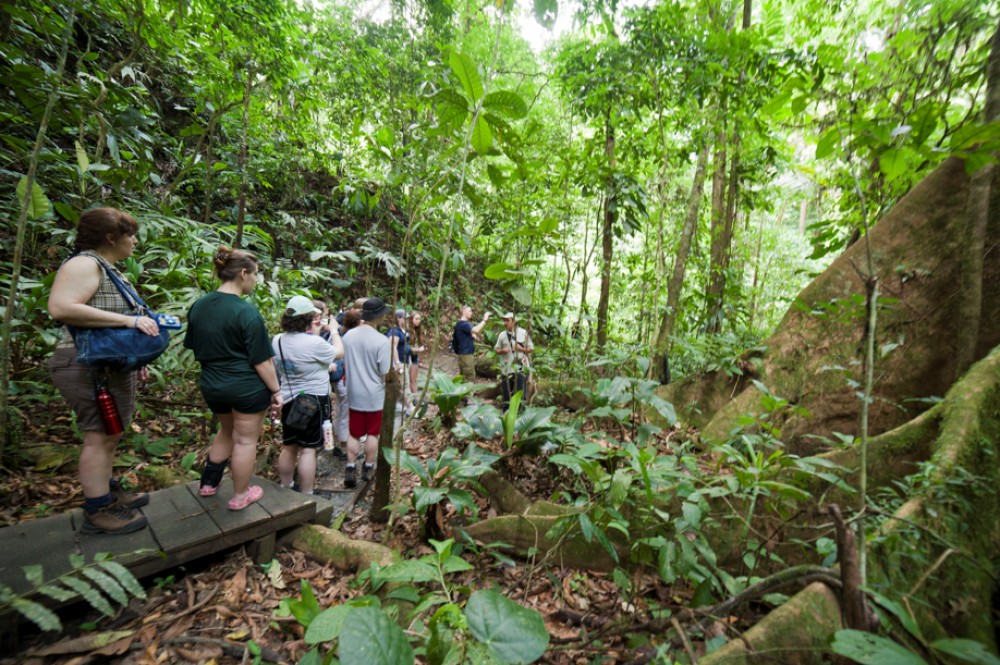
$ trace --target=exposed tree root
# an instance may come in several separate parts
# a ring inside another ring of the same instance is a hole
[[[872,440],[877,448],[909,454],[919,451],[932,431],[933,469],[926,481],[914,487],[907,502],[887,521],[873,541],[869,585],[909,591],[902,604],[914,612],[926,638],[933,639],[950,635],[978,640],[995,654],[997,647],[990,616],[991,598],[1000,578],[1000,519],[1000,465],[997,461],[1000,438],[1000,347],[978,363],[951,389],[943,403],[914,422]],[[833,633],[842,627],[840,605],[825,586],[812,585],[763,620],[743,637],[758,652],[780,653],[780,662],[797,663],[821,662]],[[751,662],[746,644],[736,640],[700,662],[705,663],[732,663]]]
[[[284,537],[283,541],[290,543],[292,547],[303,552],[315,560],[332,565],[339,569],[351,572],[367,569],[371,563],[387,566],[399,560],[400,556],[398,552],[374,542],[352,540],[338,531],[318,525],[305,525],[294,530]]]
[[[559,516],[527,515],[506,515],[485,520],[466,527],[466,531],[473,539],[486,544],[497,542],[506,543],[522,556],[528,557],[530,552],[536,552],[539,557],[548,558],[560,566],[606,572],[613,570],[617,564],[608,552],[595,542],[588,542],[579,534],[566,539],[551,538],[548,534]],[[627,552],[627,543],[615,543],[620,557]]]

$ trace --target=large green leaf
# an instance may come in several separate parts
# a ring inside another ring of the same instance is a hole
[[[383,568],[378,572],[379,579],[385,581],[416,583],[437,581],[438,573],[435,567],[423,560],[411,560],[397,562]]]
[[[504,262],[495,263],[487,267],[484,272],[484,276],[488,279],[495,280],[504,280],[514,277],[513,271],[514,267],[509,264]]]
[[[415,661],[413,651],[403,631],[381,609],[373,607],[356,607],[351,610],[345,618],[341,627],[339,643],[339,657],[342,665],[407,665]]]
[[[334,640],[339,637],[342,625],[347,615],[352,608],[348,605],[338,605],[324,610],[314,618],[310,622],[304,636],[306,643],[312,645]]]
[[[831,647],[834,653],[844,656],[864,665],[927,665],[923,659],[890,639],[870,633],[856,630],[841,630],[836,633]]]
[[[523,99],[516,93],[509,91],[496,91],[486,95],[483,104],[484,108],[515,120],[523,118],[527,115],[527,106]]]
[[[28,220],[39,220],[48,214],[51,209],[51,204],[41,187],[36,180],[32,184],[32,191],[26,205]],[[27,175],[20,179],[16,188],[16,195],[22,210],[25,210],[25,201],[27,189]]]
[[[429,507],[442,501],[447,493],[447,489],[439,487],[422,487],[418,486],[413,488],[414,508],[418,514],[423,514]]]
[[[908,151],[903,149],[891,148],[883,153],[879,159],[880,170],[885,174],[888,181],[892,181],[898,178],[906,172],[907,168],[906,156]]]
[[[827,130],[818,141],[815,153],[816,160],[822,159],[830,155],[839,147],[840,141],[840,127],[834,126]]]
[[[482,439],[490,439],[503,432],[502,416],[497,408],[489,404],[473,404],[463,409],[462,414],[464,421],[476,436]]]
[[[450,55],[449,60],[449,64],[452,70],[460,81],[465,92],[469,99],[475,104],[483,95],[483,85],[477,67],[471,58],[467,55],[453,50]]]
[[[974,663],[978,665],[1000,665],[1000,658],[990,653],[982,643],[968,639],[943,639],[935,641],[931,645],[932,649],[967,662]]]
[[[74,141],[76,151],[77,163],[80,174],[86,173],[90,168],[90,161],[85,149],[79,141]]]
[[[532,304],[532,298],[531,291],[527,285],[519,283],[511,285],[509,291],[518,303],[526,307],[530,307]]]
[[[528,407],[516,420],[515,430],[519,436],[526,436],[538,429],[548,427],[555,411],[555,407]]]
[[[478,590],[471,595],[464,611],[471,632],[477,639],[485,644],[496,658],[505,663],[532,663],[543,655],[548,645],[549,637],[541,617],[536,611],[524,607],[493,591]]]
[[[488,154],[493,146],[494,139],[491,131],[489,125],[483,117],[479,116],[476,120],[475,126],[473,128],[471,139],[471,143],[477,154],[484,155]]]

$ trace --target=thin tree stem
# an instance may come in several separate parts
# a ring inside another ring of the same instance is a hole
[[[2,356],[0,364],[0,466],[2,466],[7,442],[11,437],[8,419],[12,322],[18,289],[29,204],[33,197],[33,191],[40,153],[44,142],[52,112],[59,97],[76,14],[75,6],[71,6],[64,30],[63,39],[56,72],[52,79],[52,86],[42,117],[29,163],[24,197],[18,219],[10,286],[3,319],[0,349]]]

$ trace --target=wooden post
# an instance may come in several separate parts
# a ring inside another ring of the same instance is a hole
[[[382,422],[379,438],[379,454],[375,474],[375,488],[369,516],[373,522],[382,523],[388,522],[389,514],[385,509],[390,504],[391,474],[391,465],[386,461],[385,452],[393,450],[394,427],[397,401],[400,395],[401,383],[400,375],[393,369],[386,375]]]

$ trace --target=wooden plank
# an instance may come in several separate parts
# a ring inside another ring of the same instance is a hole
[[[253,484],[257,484],[263,487],[265,491],[261,499],[258,503],[273,516],[291,511],[296,512],[302,510],[309,511],[312,505],[311,511],[315,514],[316,504],[312,497],[260,478],[255,478]]]
[[[144,510],[160,548],[168,554],[184,549],[198,543],[215,539],[221,535],[221,530],[213,519],[209,516],[207,508],[197,496],[197,481],[187,485],[179,485],[155,492]],[[194,485],[195,493],[190,492],[190,485]]]
[[[34,564],[42,566],[44,579],[50,580],[72,570],[68,555],[78,552],[74,523],[74,513],[77,521],[82,520],[82,510],[76,510],[45,518],[26,521],[0,530],[0,582],[9,587],[17,594],[25,593],[32,587],[25,578],[22,567]]]
[[[22,565],[42,564],[46,580],[57,577],[73,569],[68,559],[71,553],[83,554],[88,562],[98,553],[109,553],[129,568],[136,577],[145,577],[210,554],[252,541],[267,542],[275,532],[308,522],[321,512],[329,522],[329,504],[321,498],[303,495],[256,476],[251,482],[264,488],[262,500],[241,511],[228,510],[228,501],[232,494],[232,480],[226,477],[215,497],[199,497],[197,482],[153,492],[148,505],[141,510],[151,525],[131,534],[80,534],[84,513],[79,509],[44,519],[29,521],[0,530],[0,581],[20,593],[30,589],[21,570]]]

